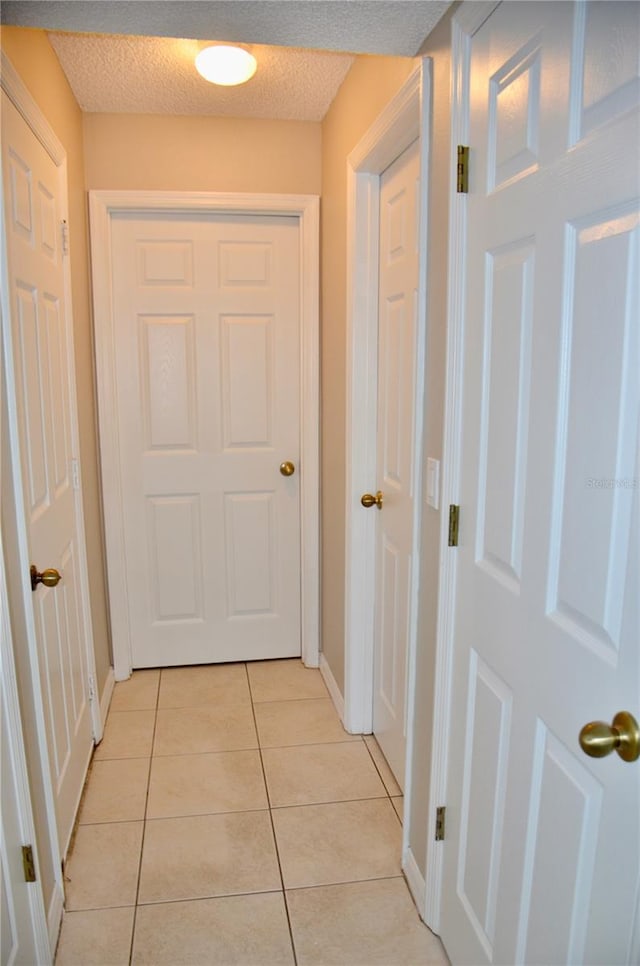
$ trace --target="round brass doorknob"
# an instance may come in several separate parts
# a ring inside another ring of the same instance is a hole
[[[601,721],[590,722],[582,728],[579,739],[582,750],[591,757],[599,758],[607,756],[615,750],[624,761],[632,762],[640,758],[640,727],[634,717],[629,712],[623,711],[616,714],[611,725]]]
[[[295,472],[295,466],[291,461],[286,461],[280,464],[280,472],[283,476],[288,477],[292,476]]]
[[[35,566],[31,564],[30,571],[31,583],[32,591],[36,591],[37,585],[41,583],[48,587],[55,587],[61,580],[61,574],[54,568],[46,568],[43,572],[39,572]]]
[[[381,491],[377,491],[376,495],[365,493],[361,498],[361,503],[365,508],[369,508],[375,505],[381,511],[383,504],[383,494]]]

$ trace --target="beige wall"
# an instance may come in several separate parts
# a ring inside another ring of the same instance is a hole
[[[1,46],[66,150],[68,167],[70,248],[71,252],[72,294],[78,411],[85,522],[98,693],[102,692],[110,664],[109,634],[105,588],[104,555],[98,474],[91,318],[89,303],[87,231],[87,215],[84,174],[82,115],[56,57],[43,31],[3,26],[0,36]]]
[[[323,121],[322,130],[322,272],[321,276],[322,360],[322,498],[323,532],[322,594],[323,652],[338,686],[344,692],[345,500],[346,342],[346,229],[347,209],[346,158],[414,69],[415,60],[408,58],[362,56],[357,58]]]
[[[210,117],[109,114],[84,114],[86,184],[88,189],[196,190],[304,194],[319,194],[321,189],[320,123]]]

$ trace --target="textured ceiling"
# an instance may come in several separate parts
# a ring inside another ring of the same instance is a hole
[[[150,37],[52,33],[48,35],[81,109],[87,112],[208,115],[318,121],[322,119],[353,61],[352,55],[269,46],[247,45],[258,61],[258,70],[250,81],[237,87],[220,87],[209,83],[198,74],[194,66],[195,55],[204,44],[200,41]]]
[[[451,4],[449,0],[194,0],[3,0],[0,9],[2,23],[46,29],[80,106],[88,112],[221,115],[315,121],[322,120],[353,60],[351,53],[415,56],[430,32]],[[219,88],[203,80],[192,65],[197,49],[212,41],[238,41],[251,48],[258,61],[258,72],[247,84],[234,88]]]
[[[241,42],[366,53],[415,56],[427,36],[451,4],[448,0],[303,0],[159,0],[11,0],[3,0],[0,10],[1,22],[60,31],[186,37],[205,39],[217,38]]]

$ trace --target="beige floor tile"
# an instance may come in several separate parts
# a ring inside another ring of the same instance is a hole
[[[275,807],[382,797],[386,797],[386,790],[363,742],[348,742],[267,749],[263,749],[263,759],[271,805]]]
[[[134,912],[134,907],[72,912],[65,912],[54,966],[117,966],[128,966],[130,957]]]
[[[395,797],[402,795],[402,790],[398,784],[378,744],[373,735],[365,735],[364,740],[368,748],[390,796]]]
[[[400,966],[426,966],[430,964],[446,966],[448,960],[439,941],[420,920],[403,878],[381,880],[328,886],[289,892],[287,898],[298,962],[302,966]]]
[[[140,710],[136,711],[113,711],[109,713],[102,742],[98,746],[95,751],[94,760],[149,757],[151,753],[155,716],[156,712],[152,710]]]
[[[404,800],[403,796],[399,796],[395,797],[392,797],[391,800],[394,808],[402,824],[404,817],[403,815],[404,811]]]
[[[344,730],[333,705],[331,699],[308,699],[304,700],[262,703],[254,706],[261,748],[362,740],[359,735],[350,735]]]
[[[319,670],[305,667],[301,661],[296,659],[250,662],[247,665],[253,701],[260,702],[329,697],[327,690]]]
[[[197,755],[155,757],[152,765],[147,813],[147,818],[160,818],[247,810],[264,809],[268,807],[268,803],[259,752],[254,750]]]
[[[133,959],[134,966],[174,966],[181,964],[192,966],[288,966],[294,962],[285,908],[282,893],[237,896],[139,907],[137,915]]]
[[[159,669],[144,669],[135,671],[129,679],[115,684],[114,690],[109,711],[140,710],[156,709],[160,673]]]
[[[121,759],[98,761],[92,763],[79,815],[79,824],[88,824],[142,820],[145,816],[146,797],[150,763],[149,757],[140,759]]]
[[[157,714],[156,733],[154,747],[154,755],[204,754],[220,751],[243,750],[258,747],[257,739],[251,707],[248,703],[241,705],[176,709],[160,709]]]
[[[86,825],[78,827],[72,852],[65,866],[65,881],[66,909],[70,911],[132,905],[135,901],[143,828],[143,822],[123,822],[97,825]]]
[[[272,812],[285,888],[292,888],[394,876],[400,874],[400,864],[402,831],[390,801],[386,799],[276,809]]]
[[[266,892],[280,889],[281,883],[270,820],[268,811],[257,811],[154,820],[147,822],[141,871],[139,902],[143,903],[182,899],[190,899],[253,892]]]
[[[158,708],[176,708],[238,704],[251,701],[245,664],[220,664],[203,666],[167,668],[162,671],[158,704]]]

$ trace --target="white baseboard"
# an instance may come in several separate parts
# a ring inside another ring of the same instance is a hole
[[[51,954],[51,961],[54,961],[62,920],[64,905],[64,893],[60,883],[55,883],[47,915],[47,924]]]
[[[416,904],[420,917],[424,920],[425,912],[426,890],[426,884],[425,879],[420,871],[414,856],[410,848],[407,848],[405,852],[402,866],[405,877],[411,893]]]
[[[107,677],[100,700],[100,712],[103,729],[106,721],[115,685],[115,677],[113,667],[109,668]],[[96,741],[96,745],[102,738],[102,733]]]
[[[344,698],[339,689],[329,665],[323,653],[320,653],[319,669],[323,678],[340,719],[344,723]]]

